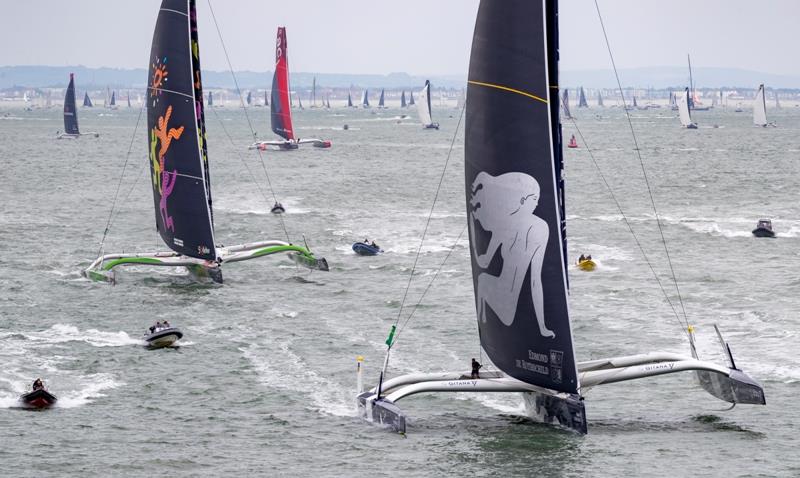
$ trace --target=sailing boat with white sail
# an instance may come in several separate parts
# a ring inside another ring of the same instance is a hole
[[[385,373],[396,329],[389,332],[386,360],[377,386],[356,396],[360,414],[365,418],[405,433],[406,416],[396,402],[412,395],[429,392],[521,392],[528,416],[586,434],[588,428],[582,392],[594,386],[684,371],[695,371],[703,388],[716,397],[731,403],[765,404],[762,386],[738,369],[698,360],[689,329],[691,356],[661,352],[576,362],[569,316],[565,222],[563,164],[558,97],[557,0],[485,0],[480,3],[471,52],[465,132],[465,181],[472,271],[480,344],[499,371],[478,373],[466,371],[435,373],[416,373],[387,379]],[[497,138],[525,138],[519,141],[502,141]],[[731,350],[723,343],[729,358]]]
[[[760,84],[753,103],[753,121],[754,125],[764,127],[776,125],[773,123],[768,123],[766,113],[765,95],[764,84]]]
[[[682,126],[688,129],[697,129],[697,124],[693,122],[691,118],[691,114],[689,108],[689,104],[690,92],[688,87],[687,87],[683,96],[678,99],[679,118]]]
[[[419,93],[420,101],[416,104],[420,121],[422,124],[424,129],[439,129],[439,124],[432,121],[431,110],[430,85],[430,81],[426,79],[425,85]]]
[[[81,136],[88,135],[99,138],[99,134],[95,132],[87,133],[80,133],[78,123],[78,118],[75,94],[74,74],[70,72],[70,80],[66,91],[63,110],[64,126],[64,133],[57,133],[56,139],[76,139]]]
[[[267,240],[225,247],[217,244],[215,239],[203,99],[195,0],[162,0],[153,36],[148,79],[147,103],[148,146],[157,232],[170,251],[164,252],[101,254],[82,274],[89,279],[116,283],[115,268],[126,265],[183,266],[198,278],[209,278],[218,283],[222,282],[222,265],[286,252],[296,262],[312,269],[328,270],[326,259],[315,257],[307,248],[279,240]]]
[[[296,136],[293,127],[292,121],[291,102],[288,60],[288,47],[285,27],[281,26],[277,30],[276,53],[275,66],[271,91],[272,99],[270,106],[271,116],[271,130],[284,139],[280,140],[260,141],[251,144],[250,149],[264,150],[275,147],[281,150],[293,150],[298,148],[300,144],[310,144],[318,148],[328,148],[332,145],[330,141],[316,138],[305,138],[301,139]],[[302,110],[302,102],[299,106]]]

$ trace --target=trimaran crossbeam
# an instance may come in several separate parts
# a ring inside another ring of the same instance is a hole
[[[360,415],[371,421],[405,434],[407,417],[396,404],[401,399],[421,393],[442,392],[453,393],[522,392],[527,415],[543,422],[557,425],[583,433],[587,432],[587,424],[582,395],[561,392],[530,384],[511,377],[499,371],[481,373],[481,378],[473,379],[470,371],[406,374],[387,380],[380,385],[380,397],[377,386],[356,396]],[[735,366],[728,344],[720,337],[721,344],[730,361],[729,368],[698,359],[695,352],[693,335],[691,335],[693,357],[669,352],[658,352],[578,362],[577,370],[583,392],[596,386],[689,371],[694,372],[701,387],[716,398],[734,404],[766,404],[764,392],[761,385]]]

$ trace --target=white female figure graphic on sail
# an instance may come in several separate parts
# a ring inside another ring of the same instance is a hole
[[[497,276],[482,271],[478,278],[477,295],[477,305],[479,320],[486,321],[486,308],[490,307],[504,325],[509,326],[513,323],[526,274],[529,269],[532,301],[540,333],[544,337],[555,337],[554,332],[546,327],[544,312],[541,274],[549,235],[549,228],[546,221],[533,214],[539,202],[540,190],[538,182],[532,177],[524,173],[510,172],[495,177],[485,172],[479,172],[472,185],[470,233],[473,246],[477,244],[475,237],[475,220],[492,235],[485,252],[473,251],[479,268],[487,269],[499,247],[502,255],[502,272]]]

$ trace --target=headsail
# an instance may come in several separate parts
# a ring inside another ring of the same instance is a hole
[[[273,132],[287,140],[294,139],[291,111],[287,40],[285,27],[278,27],[277,34],[275,55],[275,67],[272,86],[271,117],[271,126]]]
[[[578,106],[579,108],[583,108],[588,107],[588,105],[583,87],[580,87],[579,94],[579,102]]]
[[[559,120],[556,3],[552,1],[506,0],[502,2],[481,2],[476,23],[470,63],[466,111],[465,176],[473,276],[481,344],[494,364],[506,373],[522,381],[560,391],[575,393],[579,387],[568,312],[563,222],[563,186],[561,180],[561,134]]]
[[[80,134],[79,132],[75,93],[74,74],[70,72],[70,79],[65,96],[63,113],[65,133],[76,135]]]
[[[424,126],[432,124],[430,90],[430,84],[429,80],[426,80],[425,85],[419,93],[420,100],[417,104],[417,107],[420,120]]]
[[[148,79],[148,146],[152,177],[157,230],[168,247],[184,255],[211,261],[217,260],[213,227],[205,128],[195,0],[162,0],[153,38]]]
[[[91,100],[88,94],[88,90],[85,94],[83,102],[83,106],[86,107],[93,107],[92,101]]]
[[[761,126],[767,126],[766,110],[765,99],[764,84],[760,84],[757,92],[755,98],[753,106],[753,121],[754,125]]]

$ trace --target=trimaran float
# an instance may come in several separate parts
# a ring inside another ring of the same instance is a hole
[[[83,273],[87,278],[115,283],[115,267],[126,265],[184,266],[196,277],[222,282],[221,265],[286,252],[297,263],[312,269],[328,270],[326,259],[315,257],[307,248],[277,240],[269,240],[223,247],[215,242],[201,75],[195,0],[163,0],[155,27],[150,58],[147,97],[148,146],[157,230],[161,238],[172,251],[131,254],[101,254]]]
[[[471,52],[465,134],[465,179],[472,271],[481,347],[500,371],[480,373],[480,378],[472,379],[469,371],[416,373],[388,379],[385,374],[395,330],[390,333],[385,363],[377,386],[356,396],[359,410],[363,417],[402,432],[406,431],[406,416],[396,403],[403,398],[426,392],[522,392],[527,414],[536,419],[586,433],[587,423],[582,392],[594,386],[684,371],[694,371],[702,387],[712,395],[729,403],[765,404],[763,387],[736,367],[728,345],[719,337],[730,363],[728,367],[697,359],[691,326],[687,332],[692,356],[661,352],[576,362],[569,319],[562,149],[558,94],[558,65],[557,0],[506,0],[502,2],[485,0],[480,3]]]
[[[301,139],[296,136],[293,127],[292,121],[289,74],[287,39],[285,27],[278,27],[277,34],[275,64],[271,94],[273,99],[270,103],[271,121],[271,128],[274,133],[282,137],[282,140],[259,141],[250,145],[251,149],[265,150],[271,147],[276,147],[281,150],[296,150],[302,144],[311,144],[315,147],[322,148],[330,148],[331,141],[314,138],[305,138]],[[302,110],[302,102],[299,106]]]
[[[70,72],[70,80],[66,91],[63,110],[64,126],[64,133],[58,133],[56,139],[76,139],[82,136],[90,135],[94,137],[99,137],[99,134],[95,132],[83,133],[79,131],[75,91],[74,74]],[[84,103],[85,105],[88,98],[88,93],[86,93]],[[90,100],[88,105],[91,106]]]

